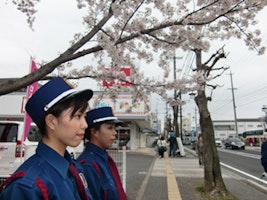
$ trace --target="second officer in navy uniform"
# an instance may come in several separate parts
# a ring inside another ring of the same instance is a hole
[[[86,118],[88,125],[88,127],[85,132],[85,137],[88,141],[84,150],[77,160],[80,163],[84,170],[85,176],[90,187],[92,194],[93,198],[99,200],[127,200],[127,197],[123,187],[121,181],[116,164],[106,150],[111,147],[114,142],[116,138],[117,131],[116,130],[116,125],[122,124],[122,121],[119,121],[113,114],[111,107],[106,106],[93,109],[88,112]]]
[[[72,160],[70,155],[66,150],[67,146],[77,147],[83,139],[85,130],[88,126],[85,118],[89,100],[93,94],[92,90],[88,89],[79,91],[74,88],[63,79],[58,77],[50,81],[37,90],[29,100],[26,105],[26,111],[39,128],[42,138],[37,147],[36,153],[22,164],[16,171],[4,184],[0,186],[0,200],[35,200],[39,199],[75,200],[92,200],[91,195],[86,182],[81,172],[77,163]]]

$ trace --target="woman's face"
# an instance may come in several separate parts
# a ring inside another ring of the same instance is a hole
[[[84,137],[85,130],[88,126],[85,118],[86,114],[86,112],[77,111],[74,115],[75,116],[71,117],[72,109],[73,108],[69,108],[61,113],[61,115],[57,118],[52,115],[48,116],[48,118],[51,117],[51,120],[48,120],[49,131],[47,140],[45,139],[50,145],[53,148],[61,152],[65,152],[66,147],[69,146],[74,147],[78,146],[83,139]]]
[[[98,130],[94,130],[91,136],[91,142],[96,145],[100,147],[100,148],[104,150],[110,148],[113,144],[116,138],[116,135],[117,133],[115,124],[111,123],[103,123],[100,127],[100,129]]]

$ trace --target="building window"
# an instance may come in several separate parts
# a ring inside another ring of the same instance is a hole
[[[220,130],[224,130],[225,131],[230,130],[234,130],[234,126],[232,125],[214,125],[214,129],[219,131]]]

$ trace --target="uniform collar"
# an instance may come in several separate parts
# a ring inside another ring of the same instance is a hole
[[[107,160],[107,152],[96,145],[91,143],[92,142],[87,142],[86,145],[86,150],[90,151],[102,158],[106,160]]]
[[[39,156],[46,162],[54,168],[62,177],[66,177],[70,163],[72,163],[72,160],[70,155],[66,150],[64,157],[63,157],[54,150],[45,144],[41,141],[40,141],[37,148],[36,153]]]

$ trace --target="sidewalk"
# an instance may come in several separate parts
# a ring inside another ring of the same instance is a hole
[[[178,200],[182,199],[187,200],[199,200],[203,199],[196,191],[196,187],[203,183],[204,177],[204,169],[198,166],[198,158],[194,155],[194,151],[189,149],[185,148],[186,152],[186,157],[169,158],[166,152],[163,159],[158,158],[153,148],[143,148],[137,150],[136,153],[151,155],[155,155],[154,161],[142,185],[142,192],[138,194],[136,200],[163,199],[174,200]],[[259,184],[253,184],[249,181],[245,179],[222,168],[221,168],[224,181],[228,190],[240,200],[249,200],[253,199],[262,200],[267,200],[267,187]]]

